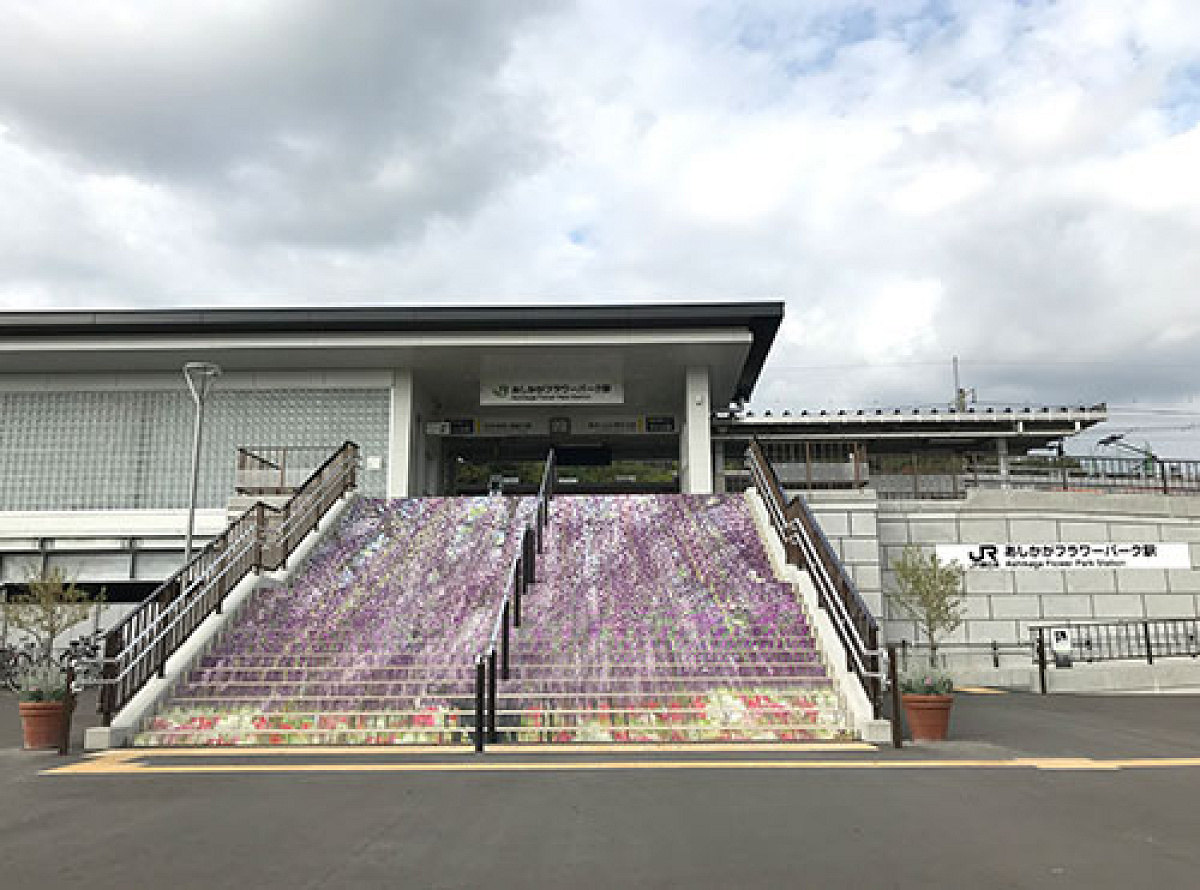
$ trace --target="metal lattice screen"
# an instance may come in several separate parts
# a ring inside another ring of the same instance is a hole
[[[0,392],[0,510],[157,509],[186,507],[194,411],[190,395],[181,391],[36,392]],[[328,445],[332,449],[348,439],[358,442],[364,455],[386,455],[388,428],[388,391],[334,389],[261,391],[223,391],[218,388],[207,401],[198,506],[224,507],[233,491],[236,447],[249,442],[294,445]],[[372,470],[365,461],[359,489],[368,496],[384,495],[387,472],[380,466]]]

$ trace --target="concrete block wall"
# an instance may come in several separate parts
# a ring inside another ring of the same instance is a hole
[[[880,557],[878,514],[879,503],[873,490],[856,490],[806,493],[805,497],[823,530],[840,557],[867,604],[878,617],[883,612],[883,590]]]
[[[1192,617],[1200,615],[1200,498],[1070,492],[971,491],[966,499],[954,501],[881,501],[877,512],[885,605],[883,616],[890,640],[915,640],[915,626],[899,609],[887,608],[886,591],[895,589],[895,579],[890,567],[908,543],[932,550],[934,544],[997,542],[1030,543],[1085,541],[1189,542],[1193,568],[1175,570],[1137,569],[968,571],[966,577],[967,620],[947,641],[953,643],[1026,645],[1031,622],[1052,620],[1077,621],[1159,617]],[[989,653],[981,652],[975,661],[990,661]]]
[[[896,589],[891,565],[909,543],[930,551],[937,543],[1117,541],[1189,543],[1193,568],[1173,570],[1027,570],[966,573],[966,621],[946,642],[972,646],[946,656],[948,670],[984,682],[992,668],[991,642],[1010,649],[1000,657],[1004,670],[1028,670],[1029,659],[1021,647],[1027,647],[1031,622],[1200,616],[1200,498],[1070,492],[972,491],[962,500],[878,500],[872,490],[805,494],[827,537],[842,557],[867,602],[883,622],[889,641],[918,641],[914,623],[887,601],[888,591]]]

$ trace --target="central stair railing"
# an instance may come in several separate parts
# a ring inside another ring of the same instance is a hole
[[[355,487],[360,448],[353,442],[346,442],[315,470],[281,509],[259,502],[244,512],[194,557],[157,588],[104,636],[101,677],[87,685],[101,685],[98,707],[105,726],[150,680],[166,676],[166,663],[210,614],[220,614],[226,597],[249,573],[280,568],[334,502]]]
[[[487,744],[499,741],[497,721],[497,691],[499,681],[510,679],[512,631],[521,625],[523,596],[536,578],[537,559],[544,549],[545,530],[550,518],[549,506],[554,492],[557,471],[555,454],[552,449],[547,456],[537,497],[536,513],[532,524],[528,523],[521,529],[521,545],[505,577],[505,586],[491,634],[487,643],[475,659],[475,722],[473,735],[475,751],[482,754]]]
[[[889,683],[889,654],[880,645],[879,625],[804,499],[798,495],[789,503],[777,475],[758,442],[752,442],[747,452],[747,461],[753,482],[765,505],[772,526],[783,544],[787,561],[807,571],[814,584],[820,605],[827,613],[846,653],[848,669],[856,675],[871,703],[875,719],[882,716],[882,691]]]

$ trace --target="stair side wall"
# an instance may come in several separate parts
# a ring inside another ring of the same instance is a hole
[[[339,523],[344,512],[357,495],[351,495],[335,503],[312,532],[303,540],[289,558],[287,566],[279,571],[247,576],[227,597],[221,614],[210,614],[179,649],[167,661],[164,678],[156,678],[147,683],[114,718],[110,726],[89,728],[85,735],[84,750],[98,750],[128,746],[134,736],[154,715],[169,698],[174,687],[238,620],[242,611],[252,600],[255,592],[263,583],[286,584],[295,573],[302,571],[310,553]]]

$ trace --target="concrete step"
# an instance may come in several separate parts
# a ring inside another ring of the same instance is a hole
[[[200,669],[330,669],[347,670],[395,668],[417,670],[431,673],[473,669],[471,665],[460,662],[429,662],[403,654],[381,654],[366,656],[357,653],[331,652],[315,654],[279,652],[255,652],[233,655],[208,654],[199,661]],[[665,651],[650,657],[625,660],[627,653],[618,652],[607,658],[600,658],[593,651],[573,658],[571,652],[529,653],[513,649],[513,667],[534,668],[564,665],[573,668],[590,665],[641,667],[649,661],[667,663],[728,663],[731,659],[757,663],[810,661],[821,656],[815,644],[788,649],[751,649],[722,652],[705,651],[691,652]]]
[[[779,676],[822,674],[822,664],[814,657],[786,662],[760,663],[733,663],[729,660],[714,661],[703,664],[619,665],[598,665],[578,667],[573,665],[511,666],[511,680],[543,680],[551,682],[673,676],[764,678]],[[476,674],[475,667],[453,669],[444,667],[434,670],[416,667],[275,668],[253,668],[226,667],[198,669],[189,674],[187,685],[239,683],[267,684],[284,683],[345,683],[429,681],[433,678],[449,681],[473,681]]]
[[[799,671],[785,676],[742,676],[720,675],[707,676],[661,675],[608,678],[512,678],[498,683],[508,695],[531,695],[562,693],[602,695],[622,691],[646,693],[735,687],[757,682],[769,682],[772,687],[806,686],[828,682],[821,668],[814,667],[808,672]],[[409,680],[355,681],[342,683],[229,681],[218,683],[188,683],[177,687],[174,698],[181,701],[196,697],[248,696],[289,698],[294,697],[352,698],[393,697],[415,694],[473,694],[474,680],[442,678],[422,678]]]
[[[505,741],[660,741],[820,739],[844,737],[841,711],[827,707],[829,699],[789,699],[780,695],[759,694],[755,696],[724,694],[706,701],[705,705],[676,708],[656,707],[499,708],[496,727]],[[441,709],[433,706],[414,711],[208,712],[170,710],[156,718],[150,728],[136,737],[136,745],[271,744],[345,744],[458,743],[468,738],[475,725],[474,710]]]
[[[615,742],[619,743],[792,742],[845,740],[852,737],[839,727],[820,725],[779,726],[756,728],[681,725],[673,727],[538,727],[498,730],[497,744],[573,743]],[[470,729],[460,728],[443,730],[423,728],[410,730],[367,729],[363,730],[274,730],[226,732],[218,730],[185,730],[177,732],[144,732],[134,737],[134,747],[272,746],[419,745],[469,746],[474,742]]]

